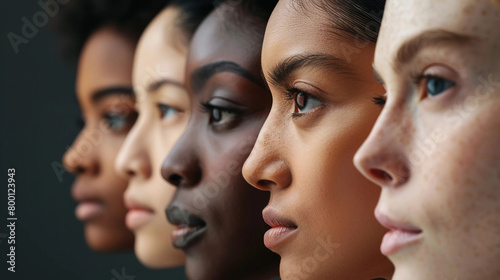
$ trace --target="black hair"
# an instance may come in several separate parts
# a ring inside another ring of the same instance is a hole
[[[190,41],[198,27],[202,22],[213,10],[215,6],[214,0],[171,0],[170,2],[172,6],[179,8],[180,12],[176,22],[177,27],[183,32],[188,42]]]
[[[147,26],[160,11],[168,6],[176,6],[179,10],[179,16],[176,24],[185,36],[186,42],[189,42],[196,29],[206,16],[213,10],[214,6],[213,0],[95,0],[73,0],[62,8],[62,12],[55,22],[54,29],[62,36],[63,54],[67,57],[77,59],[87,39],[98,29],[106,26],[110,26],[130,38],[133,43],[137,43],[140,37]]]
[[[61,9],[61,13],[55,20],[53,26],[56,32],[61,35],[63,51],[64,55],[71,58],[77,58],[89,36],[100,28],[107,26],[114,28],[119,32],[130,38],[136,44],[144,30],[151,20],[168,4],[168,0],[73,0]]]
[[[263,37],[264,35],[262,31],[265,27],[274,9],[278,2],[278,0],[216,0],[215,4],[216,8],[223,6],[226,8],[223,15],[227,18],[224,22],[227,29],[231,31],[234,27],[238,27],[238,32],[245,31],[251,32],[253,36]],[[245,17],[246,21],[240,20]]]
[[[327,17],[328,23],[327,28],[333,33],[347,39],[360,39],[372,43],[376,43],[377,41],[385,5],[385,0],[299,0],[294,1],[306,13],[314,12],[316,16],[319,13]]]

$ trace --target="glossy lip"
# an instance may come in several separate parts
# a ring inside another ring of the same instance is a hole
[[[137,201],[133,198],[125,196],[124,201],[126,208],[130,210],[127,212],[125,220],[127,228],[132,230],[136,230],[142,227],[146,224],[150,222],[154,217],[155,211],[151,208]]]
[[[379,223],[383,226],[389,230],[384,236],[381,245],[380,249],[382,254],[388,256],[397,252],[405,247],[418,243],[423,238],[422,230],[406,222],[401,222],[395,221],[390,218],[386,215],[381,212],[377,209],[375,212],[375,216]]]
[[[199,239],[207,229],[207,225],[205,221],[201,218],[192,214],[187,210],[175,205],[169,205],[165,211],[169,222],[177,227],[172,233],[172,240],[174,247],[184,250],[193,245],[195,241]]]
[[[263,210],[262,215],[264,220],[271,228],[265,233],[264,238],[264,243],[267,248],[271,249],[275,248],[284,242],[291,236],[295,233],[298,227],[295,222],[278,214],[279,211],[272,207],[268,206]]]

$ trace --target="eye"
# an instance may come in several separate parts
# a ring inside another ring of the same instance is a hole
[[[116,113],[108,113],[103,116],[104,120],[106,124],[107,128],[114,132],[127,132],[133,125],[134,124],[137,117],[137,114],[134,110],[134,112],[127,115]]]
[[[319,106],[323,105],[323,102],[317,98],[301,90],[294,88],[292,88],[287,90],[287,94],[289,98],[289,99],[294,100],[295,105],[294,116],[299,116]]]
[[[433,97],[438,95],[450,88],[456,85],[455,84],[454,82],[440,77],[432,76],[428,76],[424,78],[426,93],[427,91],[427,95]]]
[[[202,111],[208,114],[210,119],[209,122],[211,125],[220,127],[225,125],[227,129],[228,128],[235,126],[241,114],[237,109],[226,108],[218,106],[213,105],[209,103],[202,103],[201,106]]]
[[[210,111],[210,123],[214,124],[215,125],[222,125],[230,123],[236,118],[236,113],[221,108],[213,107],[212,107]]]
[[[161,119],[165,120],[175,116],[176,115],[181,112],[179,110],[172,107],[168,105],[164,104],[158,104],[158,109],[159,107]]]

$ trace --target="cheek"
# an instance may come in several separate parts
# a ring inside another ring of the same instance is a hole
[[[456,246],[470,243],[468,235],[482,236],[487,240],[500,240],[494,236],[486,237],[500,231],[500,223],[497,218],[500,213],[500,152],[498,145],[500,141],[500,121],[496,113],[500,110],[500,106],[491,104],[482,105],[463,117],[456,125],[443,127],[443,136],[434,141],[434,149],[430,150],[427,162],[416,168],[416,186],[422,186],[423,192],[419,194],[420,199],[424,213],[433,229],[440,233],[444,243],[448,238],[457,242]]]

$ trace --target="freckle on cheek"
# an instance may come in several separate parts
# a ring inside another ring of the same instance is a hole
[[[470,5],[466,7],[465,7],[462,12],[463,12],[464,15],[468,15],[472,14],[475,8],[474,5]]]

